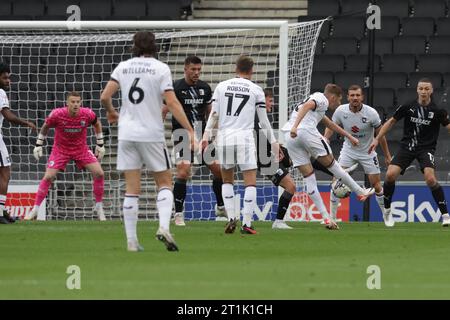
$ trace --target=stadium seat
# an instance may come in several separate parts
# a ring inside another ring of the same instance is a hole
[[[311,88],[319,89],[322,90],[325,86],[326,84],[330,83],[334,83],[334,79],[333,74],[332,72],[313,72],[312,75],[311,84]]]
[[[362,87],[364,87],[365,72],[349,72],[345,71],[347,72],[339,72],[335,73],[335,83],[340,86],[342,87],[340,88],[346,89],[352,85],[354,84],[359,85]]]
[[[413,13],[414,11],[414,17],[429,17],[436,18],[445,17],[446,11],[446,0],[414,0]]]
[[[12,10],[11,1],[7,0],[5,0],[0,2],[0,17],[3,19],[7,19],[12,14]]]
[[[112,15],[112,7],[111,0],[98,0],[94,1],[90,0],[79,0],[81,12],[82,19],[89,20],[104,19],[104,18]]]
[[[387,72],[411,72],[416,70],[416,59],[414,55],[410,54],[383,54],[382,64],[383,70]]]
[[[423,78],[427,78],[432,81],[433,87],[436,88],[441,87],[442,81],[442,77],[441,73],[435,72],[415,72],[409,74],[409,87],[414,88],[416,88],[419,80]]]
[[[417,92],[416,88],[400,88],[396,90],[397,104],[399,105],[403,105],[412,101],[416,99],[417,97]]]
[[[450,70],[450,54],[426,54],[422,55],[419,55],[418,60],[418,71],[425,72],[440,72]]]
[[[381,29],[376,29],[375,33],[377,38],[378,37],[389,37],[391,38],[396,36],[399,35],[400,31],[400,20],[398,17],[390,16],[383,16],[382,14],[381,21]]]
[[[156,0],[147,0],[148,18],[153,20],[165,20],[163,19],[172,20],[179,19],[180,15],[181,7],[178,1]]]
[[[357,55],[350,55],[346,57],[346,70],[349,71],[367,71],[368,69],[368,55],[361,55],[355,54]],[[374,57],[375,63],[374,67],[374,71],[379,71],[381,59],[379,55],[375,55]]]
[[[380,38],[376,37],[375,40],[375,54],[379,55],[388,54],[392,53],[392,39],[390,38]],[[365,38],[361,40],[360,46],[360,50],[359,50],[361,54],[368,54],[368,48],[369,44],[367,38]]]
[[[448,108],[450,100],[450,88],[435,88],[432,97],[434,102],[440,107],[446,108],[448,113]]]
[[[435,33],[435,29],[434,18],[420,17],[418,18],[404,18],[401,20],[402,30],[402,36],[431,36]]]
[[[46,18],[52,19],[52,17],[59,17],[63,16],[66,17],[70,16],[67,13],[67,8],[71,5],[79,5],[79,1],[77,0],[47,0],[47,16]]]
[[[115,1],[114,3],[113,16],[117,18],[119,17],[123,20],[123,18],[130,17],[129,21],[130,20],[139,19],[143,17],[147,16],[147,10],[145,1],[139,0],[129,0],[125,1]]]
[[[383,107],[383,111],[385,109],[392,108],[393,105],[394,107],[395,101],[395,93],[393,89],[387,88],[375,88],[374,90],[373,103],[373,107]]]
[[[13,3],[13,7],[12,11],[15,16],[29,17],[29,19],[35,19],[36,17],[40,17],[44,16],[45,12],[45,0],[14,0]]]
[[[320,1],[308,1],[308,15],[311,16],[321,16],[319,15],[327,16],[331,16],[338,15],[340,10],[339,0],[322,0]]]
[[[357,53],[357,39],[355,38],[330,38],[326,40],[325,39],[325,44],[324,48],[323,53],[328,54],[339,54],[346,55],[353,54]]]
[[[437,20],[436,29],[436,34],[440,36],[450,36],[450,18],[440,18]]]
[[[318,37],[316,45],[315,54],[316,55],[322,54],[323,48],[323,41],[320,37],[319,39]]]
[[[443,76],[443,86],[446,87],[450,87],[450,73],[445,73]]]
[[[339,19],[333,19],[331,23],[331,27],[330,36],[337,37],[351,37],[355,38],[360,39],[364,36],[365,30],[365,19],[362,17],[346,17]]]
[[[393,39],[393,54],[424,54],[426,51],[427,38],[424,36],[398,36]]]
[[[344,71],[345,57],[342,55],[316,55],[314,59],[313,70],[316,71],[329,71],[333,72]]]
[[[402,72],[376,72],[374,75],[373,84],[375,88],[391,88],[395,89],[399,88],[406,87],[408,78],[406,73]]]
[[[327,21],[324,21],[321,27],[319,37],[324,39],[329,37],[330,29],[330,25],[331,25],[329,20],[325,20]],[[319,15],[321,16],[311,16],[307,15],[309,16],[299,16],[297,20],[299,21],[297,22],[305,22],[317,20],[322,20],[327,18],[327,16]]]
[[[410,5],[409,0],[394,0],[396,1],[388,0],[377,0],[376,3],[380,8],[381,10],[381,15],[385,14],[387,15],[401,17],[399,18],[408,17],[410,14]]]
[[[346,14],[353,13],[354,16],[366,16],[366,11],[370,1],[366,0],[367,1],[361,0],[341,0],[341,12],[342,14]]]
[[[434,36],[430,38],[429,43],[429,48],[427,53],[436,54],[445,54],[450,53],[450,36]]]

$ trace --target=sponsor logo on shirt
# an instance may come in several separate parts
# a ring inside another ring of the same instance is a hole
[[[362,117],[361,121],[362,119],[362,123],[367,123],[367,119],[368,121],[367,117]]]
[[[353,126],[351,129],[352,132],[354,133],[358,133],[360,130],[357,126]]]
[[[414,117],[410,117],[410,121],[414,123],[426,125],[430,125],[431,121],[430,120],[422,119]]]
[[[429,112],[428,117],[429,119],[433,119],[434,117],[434,112]]]

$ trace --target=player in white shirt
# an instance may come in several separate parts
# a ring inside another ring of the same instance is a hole
[[[8,65],[0,61],[0,224],[5,224],[14,223],[15,219],[11,217],[5,207],[6,200],[11,171],[10,170],[11,163],[9,154],[1,133],[2,126],[4,118],[10,123],[27,126],[36,131],[36,127],[35,124],[17,117],[10,109],[9,101],[5,90],[8,90],[10,85],[10,69]]]
[[[159,217],[159,228],[155,237],[164,243],[168,251],[178,251],[178,247],[169,231],[169,226],[173,203],[171,164],[165,142],[164,127],[161,115],[161,110],[163,103],[163,97],[169,110],[182,126],[186,129],[188,135],[184,141],[190,141],[193,147],[193,129],[173,91],[171,72],[168,66],[154,58],[157,48],[154,33],[141,31],[136,33],[133,38],[133,52],[135,57],[120,63],[113,72],[101,96],[102,105],[106,108],[108,121],[112,123],[118,122],[118,150],[117,169],[124,172],[126,183],[126,192],[123,207],[124,219],[129,251],[141,251],[136,232],[136,228],[138,217],[138,199],[140,192],[141,180],[141,169],[144,164],[148,170],[153,172],[153,176],[158,189],[157,202]],[[112,97],[120,88],[122,101],[119,115],[112,104]]]
[[[287,147],[295,168],[296,166],[304,178],[308,194],[313,201],[323,218],[328,229],[339,229],[334,220],[330,218],[317,187],[317,183],[314,171],[310,161],[311,156],[316,159],[323,165],[336,177],[341,179],[353,191],[357,194],[360,201],[363,201],[375,192],[373,189],[363,189],[350,177],[334,159],[331,149],[325,139],[320,133],[316,127],[321,120],[325,126],[342,135],[348,138],[353,145],[358,145],[359,141],[330,120],[325,114],[328,108],[333,109],[337,107],[340,103],[342,98],[342,89],[338,86],[334,84],[327,84],[323,93],[318,92],[314,93],[304,102],[298,105],[292,113],[289,121],[282,129],[286,134]]]
[[[382,125],[378,112],[373,108],[367,105],[363,104],[364,96],[361,86],[353,85],[348,88],[348,104],[340,105],[335,111],[332,117],[332,121],[343,128],[347,132],[359,140],[359,145],[355,146],[346,138],[343,144],[338,162],[344,168],[350,167],[358,162],[363,168],[368,177],[370,184],[374,187],[377,202],[383,214],[385,225],[391,227],[395,224],[391,213],[385,213],[383,189],[381,184],[380,171],[377,154],[374,150],[369,154],[368,150],[374,137],[374,131],[377,135]],[[330,209],[332,219],[336,219],[336,215],[340,200],[331,190],[330,195]],[[385,137],[380,142],[385,158],[386,165],[388,166],[391,160],[391,155]],[[329,140],[334,132],[327,127],[323,136]]]
[[[256,202],[256,177],[257,161],[254,137],[254,125],[255,113],[256,111],[262,128],[267,130],[268,139],[272,146],[273,154],[278,155],[279,147],[275,139],[265,108],[265,95],[262,89],[251,81],[253,70],[253,60],[247,56],[240,56],[236,63],[236,71],[237,77],[219,83],[214,92],[212,101],[212,108],[201,143],[202,151],[207,147],[210,136],[210,132],[218,121],[218,131],[216,139],[218,159],[221,166],[223,183],[222,188],[222,194],[229,221],[226,226],[225,233],[233,233],[236,227],[240,216],[235,216],[234,185],[234,169],[238,164],[243,174],[245,187],[243,213],[243,224],[240,233],[247,234],[256,234],[251,222]]]

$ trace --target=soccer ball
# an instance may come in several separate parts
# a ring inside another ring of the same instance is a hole
[[[334,181],[331,186],[332,187],[332,191],[337,198],[346,198],[350,196],[351,192],[350,188],[341,181],[341,179]]]

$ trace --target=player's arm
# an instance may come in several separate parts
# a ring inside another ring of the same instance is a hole
[[[338,125],[332,121],[326,116],[324,116],[322,120],[322,123],[329,129],[337,133],[342,136],[347,137],[352,144],[353,145],[357,145],[359,144],[359,140],[354,137]]]
[[[325,127],[325,131],[323,135],[323,136],[329,141],[332,136],[334,132],[334,131],[327,127],[326,129]]]
[[[106,109],[107,118],[109,123],[114,123],[118,122],[119,115],[117,111],[115,109],[112,103],[112,97],[117,93],[120,88],[119,84],[118,82],[114,80],[110,80],[107,84],[102,93],[100,98],[102,106]]]
[[[256,109],[259,122],[264,133],[268,133],[267,138],[267,139],[271,145],[273,154],[278,158],[278,156],[281,160],[279,149],[280,150],[279,144],[277,142],[274,133],[267,115],[267,113],[265,105],[262,105],[262,107],[260,106]]]
[[[297,136],[297,129],[300,123],[303,119],[304,118],[308,111],[313,110],[316,108],[316,103],[314,100],[310,100],[303,104],[302,108],[298,111],[296,119],[291,129],[290,134],[293,139]]]
[[[376,135],[371,144],[368,151],[369,154],[373,152],[372,151],[376,149],[376,148],[380,142],[380,141],[395,124],[398,121],[394,118],[396,117],[392,117],[387,121],[386,121]]]
[[[22,119],[18,117],[7,107],[3,107],[1,110],[1,112],[3,116],[8,122],[19,125],[26,126],[30,128],[34,131],[37,131],[36,125],[33,123],[29,121]]]
[[[162,120],[165,121],[165,119],[169,110],[167,106],[167,105],[164,104],[161,109],[162,116]]]
[[[43,153],[43,145],[47,136],[50,126],[46,123],[44,123],[44,124],[41,128],[37,138],[35,147],[33,150],[33,155],[38,162],[39,160],[39,158],[42,157]]]
[[[181,126],[187,130],[189,135],[192,151],[195,147],[194,136],[194,131],[185,113],[183,108],[177,98],[173,90],[168,90],[164,92],[164,99],[169,110]]]
[[[380,145],[383,152],[385,156],[386,165],[388,165],[391,161],[392,157],[388,146],[387,141],[385,136],[382,136],[379,140]],[[380,130],[381,130],[382,126],[379,126],[379,127],[375,129],[375,135],[378,135]]]
[[[96,136],[96,140],[95,155],[99,161],[104,157],[106,151],[104,145],[104,140],[102,126],[100,121],[96,118],[96,120],[94,124],[93,122],[94,131]]]

